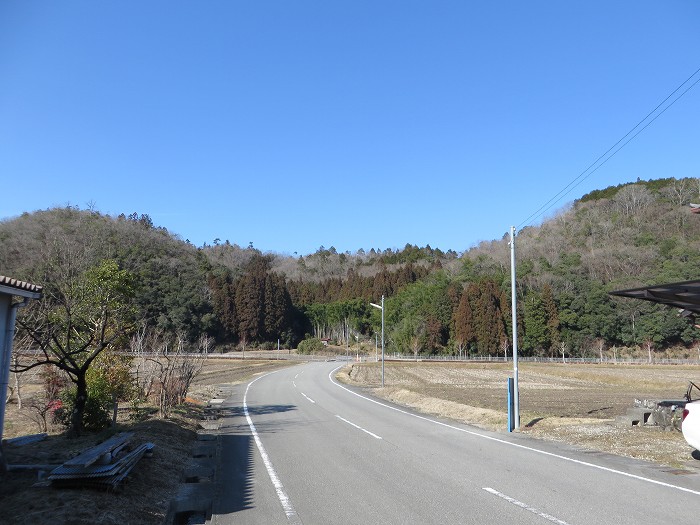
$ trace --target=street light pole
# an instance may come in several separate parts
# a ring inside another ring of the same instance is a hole
[[[384,340],[385,342],[384,333],[384,294],[381,297],[381,306],[374,303],[370,303],[370,305],[381,310],[381,321],[382,325],[381,334],[382,359],[381,380],[381,385],[383,389],[385,381],[385,371],[384,367],[385,355],[385,347]]]

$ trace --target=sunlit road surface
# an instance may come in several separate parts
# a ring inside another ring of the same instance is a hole
[[[677,470],[605,454],[585,452],[558,444],[538,441],[519,434],[497,433],[427,417],[372,398],[338,383],[333,377],[340,362],[304,364],[268,374],[238,388],[226,404],[231,415],[222,422],[221,459],[217,481],[220,487],[211,522],[217,524],[491,524],[700,524],[700,475],[697,471]]]

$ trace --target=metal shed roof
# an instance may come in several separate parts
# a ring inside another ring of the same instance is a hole
[[[654,285],[632,289],[609,292],[611,295],[634,298],[659,303],[678,308],[695,313],[700,313],[700,280],[693,280],[675,283]]]
[[[43,287],[41,286],[0,275],[0,293],[2,293],[37,299],[41,296]]]

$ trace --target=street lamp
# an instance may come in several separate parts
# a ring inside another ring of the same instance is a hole
[[[381,383],[382,389],[384,386],[384,376],[385,378],[384,370],[384,353],[385,355],[384,346],[384,295],[381,296],[381,306],[374,303],[370,303],[370,305],[381,310],[381,321],[382,325],[381,334],[382,361],[381,378]]]

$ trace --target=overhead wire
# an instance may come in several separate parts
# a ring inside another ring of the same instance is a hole
[[[571,181],[566,186],[517,226],[517,230],[529,224],[542,216],[559,202],[574,189],[617,154],[622,149],[671,107],[691,89],[700,82],[700,77],[696,80],[634,134],[638,128],[661,108],[670,99],[696,76],[700,72],[700,68],[698,68],[662,101],[621,138],[601,155],[581,173]]]

